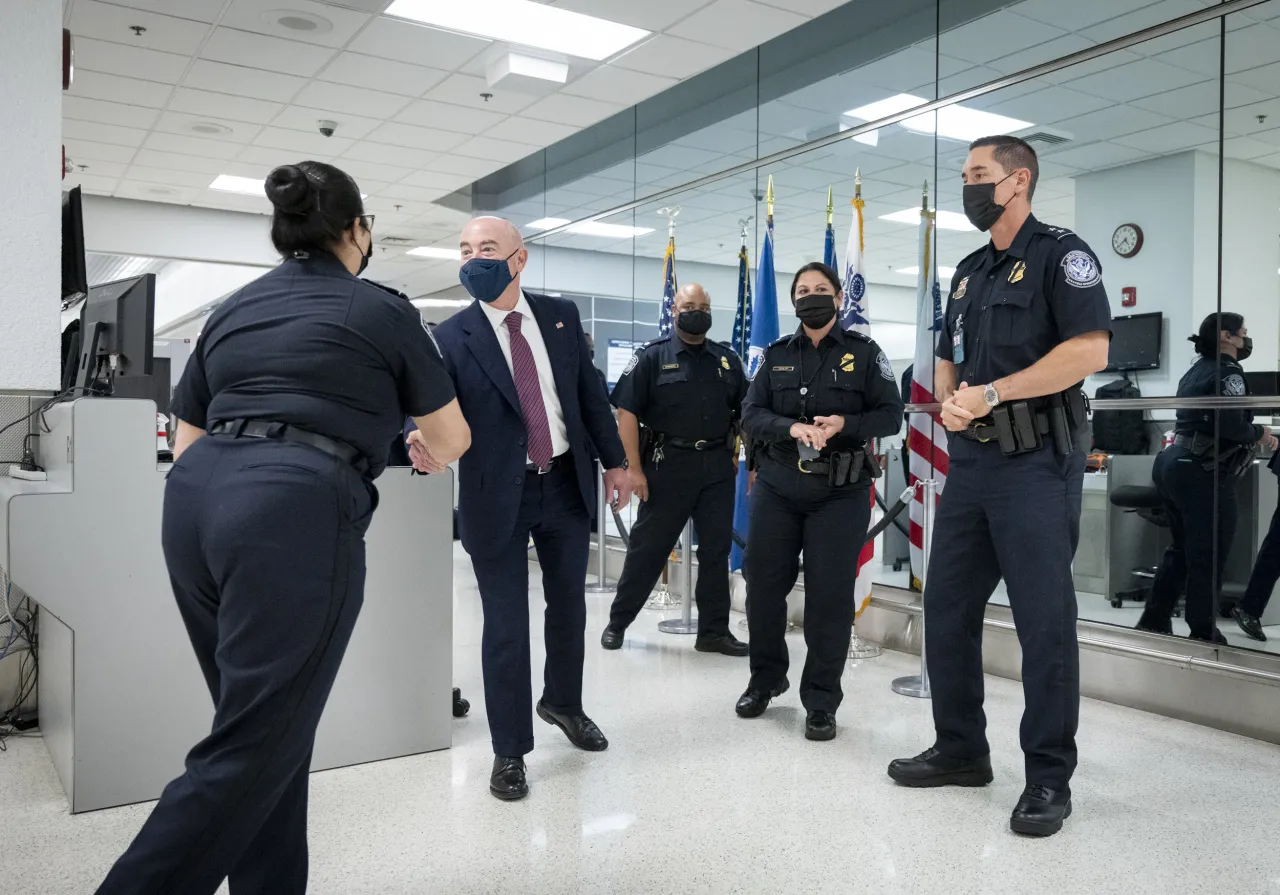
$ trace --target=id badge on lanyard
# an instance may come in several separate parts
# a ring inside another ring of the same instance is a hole
[[[964,314],[962,313],[957,316],[954,334],[952,337],[953,351],[953,363],[957,365],[963,364],[965,359],[964,338]]]

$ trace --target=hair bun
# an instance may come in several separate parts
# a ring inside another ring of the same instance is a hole
[[[265,186],[266,195],[276,209],[283,213],[293,215],[305,215],[315,206],[315,186],[307,175],[300,167],[293,165],[286,165],[275,168],[266,179]]]

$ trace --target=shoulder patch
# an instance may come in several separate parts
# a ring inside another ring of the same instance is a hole
[[[897,380],[891,364],[885,353],[882,351],[878,354],[877,363],[882,377],[888,381],[896,383]]]
[[[1063,258],[1061,264],[1066,276],[1067,284],[1079,288],[1089,288],[1098,284],[1101,279],[1101,272],[1098,263],[1089,252],[1081,250],[1074,250],[1067,253]]]
[[[638,364],[640,358],[640,354],[643,348],[648,346],[642,346],[642,348],[634,352],[623,371],[621,376],[626,376],[632,373]]]
[[[1223,380],[1223,389],[1225,395],[1238,397],[1247,395],[1246,382],[1241,374],[1233,373]]]

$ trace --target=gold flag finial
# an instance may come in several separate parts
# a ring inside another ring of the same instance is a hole
[[[855,200],[860,200],[862,197],[862,180],[860,170],[858,167],[855,172]]]
[[[834,218],[833,215],[834,210],[833,197],[833,188],[829,185],[828,192],[828,199],[826,208],[827,214],[827,222],[828,226],[832,226]]]
[[[929,187],[927,179],[923,182],[922,195],[922,211],[926,212],[929,210],[928,199]]]
[[[769,175],[766,198],[767,204],[767,214],[770,221],[774,218],[774,189],[773,176]]]

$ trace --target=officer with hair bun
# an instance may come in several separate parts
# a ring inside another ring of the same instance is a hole
[[[415,307],[403,296],[359,279],[373,252],[372,216],[365,215],[359,188],[345,172],[326,164],[308,161],[275,169],[265,183],[274,210],[270,236],[284,263],[228,298],[209,318],[173,398],[172,411],[179,419],[173,465],[166,486],[161,539],[175,597],[215,706],[212,730],[187,756],[185,772],[169,784],[137,837],[97,891],[102,895],[213,895],[225,878],[236,895],[302,895],[306,890],[308,776],[316,729],[363,602],[366,533],[378,501],[375,485],[406,414],[412,416],[434,455],[453,461],[467,450],[471,440],[440,353]]]

